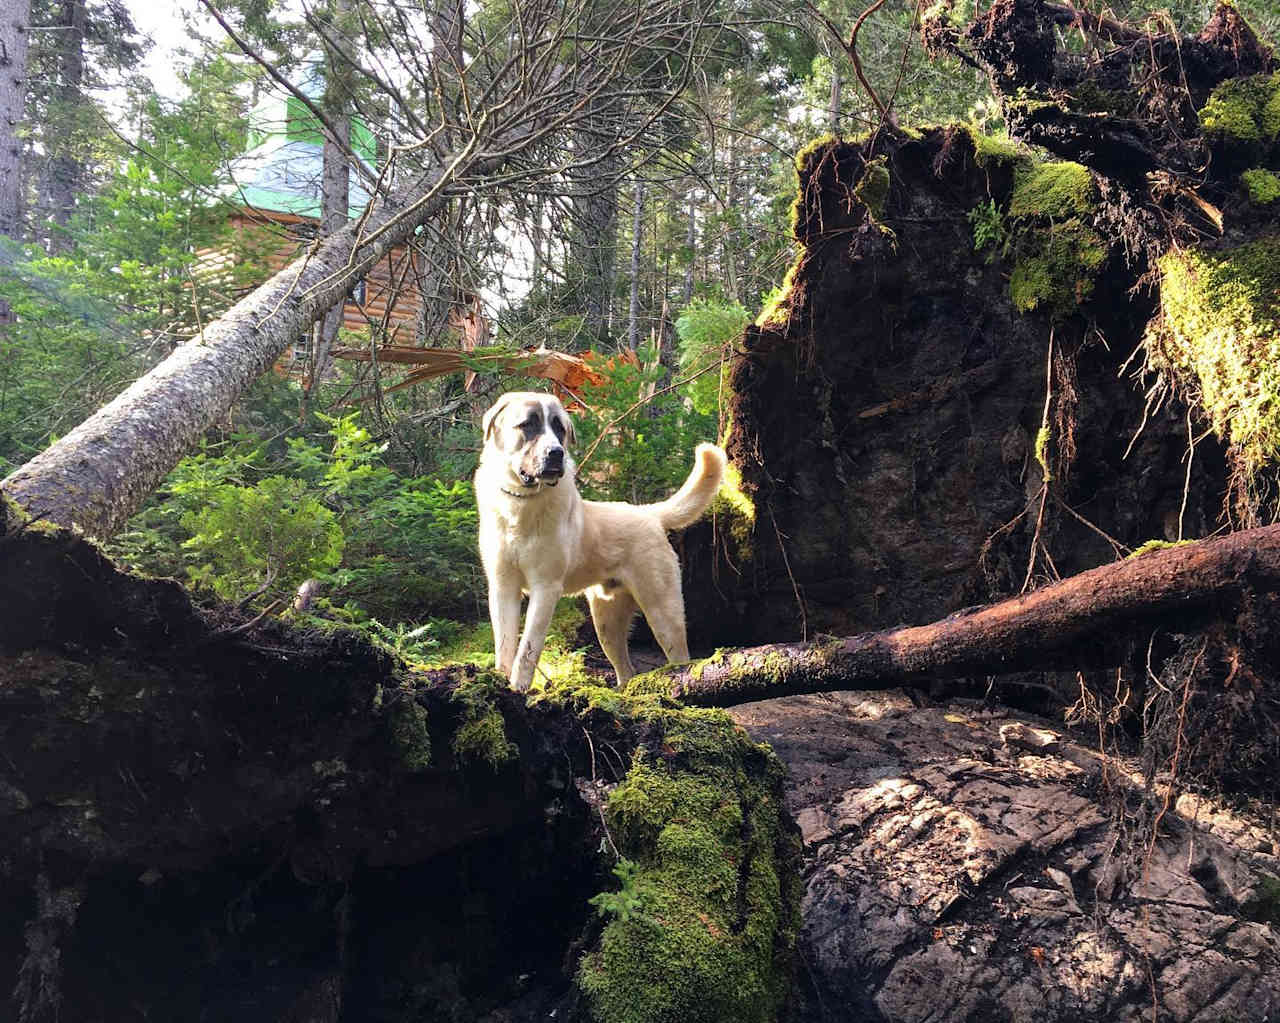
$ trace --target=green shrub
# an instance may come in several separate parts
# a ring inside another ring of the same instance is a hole
[[[642,503],[665,498],[681,484],[690,472],[695,443],[715,438],[717,423],[715,412],[701,412],[688,401],[683,388],[672,390],[661,385],[666,372],[651,346],[645,345],[637,352],[638,364],[622,359],[595,366],[606,376],[603,384],[584,387],[584,400],[595,414],[577,417],[580,489],[590,498]],[[583,458],[599,439],[589,458]],[[599,436],[606,427],[609,431],[605,437]]]
[[[206,505],[185,515],[180,522],[193,534],[183,545],[195,554],[198,565],[189,571],[194,582],[206,585],[225,600],[240,600],[264,588],[277,595],[290,592],[309,577],[336,568],[342,558],[344,535],[333,512],[308,493],[304,481],[273,475],[252,487],[224,485],[213,490]]]
[[[706,370],[686,385],[686,392],[695,411],[701,415],[718,415],[723,367],[722,360],[728,346],[737,339],[750,321],[749,313],[741,304],[720,302],[709,299],[697,299],[682,311],[675,324],[680,343],[680,375],[684,377]],[[721,362],[721,372],[707,369],[715,362]]]

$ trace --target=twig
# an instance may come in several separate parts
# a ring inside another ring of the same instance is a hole
[[[596,438],[577,462],[579,470],[585,466],[600,443],[614,427],[626,419],[637,410],[653,401],[657,396],[671,391],[703,375],[711,370],[720,368],[726,359],[722,359],[712,362],[687,376],[672,381],[668,386],[655,390],[652,394],[637,401],[622,413],[604,425]],[[728,358],[743,358],[746,353],[734,351]]]
[[[259,614],[249,621],[233,628],[225,630],[220,630],[214,634],[214,638],[224,638],[244,633],[248,631],[259,623],[264,618],[275,610],[283,603],[278,599],[269,604]]]

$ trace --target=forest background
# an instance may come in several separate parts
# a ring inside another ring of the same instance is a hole
[[[856,47],[867,94],[845,44],[866,7],[829,0],[811,4],[729,0],[698,6],[697,45],[672,47],[666,66],[627,67],[621,87],[544,141],[537,173],[490,174],[457,187],[412,241],[423,299],[413,341],[424,346],[457,346],[448,316],[465,295],[480,295],[494,353],[536,348],[591,354],[604,383],[584,385],[577,421],[587,497],[647,501],[671,491],[686,474],[692,445],[724,431],[718,370],[746,323],[776,294],[793,255],[788,210],[795,194],[794,154],[816,135],[854,136],[879,122],[878,100],[905,126],[959,120],[995,135],[1004,127],[985,78],[957,64],[925,57],[918,38],[922,4],[887,0],[860,24]],[[0,477],[27,461],[184,343],[269,273],[266,256],[284,237],[279,224],[236,234],[227,218],[237,204],[232,161],[249,147],[250,112],[261,96],[322,71],[326,85],[312,112],[328,138],[324,192],[346,196],[352,118],[372,128],[380,157],[363,187],[392,189],[395,175],[378,176],[392,154],[428,161],[470,97],[466,77],[521,56],[530,4],[340,0],[279,4],[258,0],[183,5],[190,43],[170,57],[180,85],[163,93],[138,70],[153,44],[146,21],[122,0],[31,0],[22,120],[0,149],[16,156],[0,216]],[[399,376],[372,362],[329,360],[329,346],[363,347],[381,341],[380,326],[339,334],[336,322],[296,349],[296,367],[265,374],[107,546],[134,569],[180,578],[197,592],[284,614],[304,579],[319,579],[321,596],[307,612],[359,626],[413,659],[435,659],[462,647],[486,648],[483,580],[475,550],[475,511],[470,479],[479,452],[478,417],[500,390],[543,385],[484,365],[471,391],[459,373],[390,391]],[[1111,8],[1121,17],[1196,31],[1212,5],[1195,0],[1166,5],[1140,0]],[[635,33],[666,32],[616,0],[581,0],[566,7],[574,18]],[[1242,6],[1263,38],[1280,39],[1280,3],[1260,0]],[[642,131],[629,130],[625,99],[650,92],[663,100]],[[233,253],[232,271],[208,272],[208,252]]]

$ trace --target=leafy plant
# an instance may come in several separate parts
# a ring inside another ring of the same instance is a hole
[[[253,487],[226,485],[215,488],[204,507],[184,515],[180,523],[194,534],[182,545],[196,555],[199,565],[189,572],[194,582],[206,585],[226,600],[240,600],[258,591],[289,592],[310,576],[336,568],[342,558],[344,536],[335,514],[310,494],[304,481],[272,475]]]
[[[698,298],[682,311],[675,324],[680,343],[680,373],[683,378],[705,370],[722,358],[727,346],[739,336],[751,319],[747,311],[740,303],[730,303]],[[708,371],[690,381],[685,390],[695,411],[702,415],[718,414],[719,407],[721,373]]]
[[[578,417],[579,452],[595,449],[579,475],[580,488],[589,497],[642,503],[664,498],[681,484],[690,470],[695,443],[714,438],[717,424],[714,412],[699,411],[681,390],[661,386],[666,373],[652,346],[644,345],[637,352],[636,362],[620,359],[596,364],[606,378],[603,384],[584,387],[584,400],[596,415]]]
[[[636,883],[639,870],[638,864],[624,857],[620,859],[611,871],[619,881],[622,887],[617,891],[600,893],[588,900],[596,909],[600,916],[606,918],[615,918],[622,922],[626,922],[639,915],[643,908],[643,902]]]
[[[987,257],[988,262],[1000,256],[1007,242],[1008,236],[1003,215],[994,199],[989,199],[986,204],[981,204],[968,212],[967,216],[973,230],[974,244],[975,250],[980,252],[988,248],[992,250]]]

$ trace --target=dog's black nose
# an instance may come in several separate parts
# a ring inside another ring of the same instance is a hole
[[[563,471],[564,465],[564,448],[556,447],[548,449],[545,456],[544,465],[546,470],[557,471]]]

